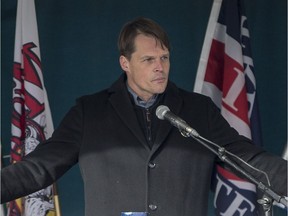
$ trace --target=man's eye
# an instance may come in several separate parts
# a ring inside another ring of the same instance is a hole
[[[169,60],[169,57],[168,56],[164,56],[160,58],[162,59],[160,60],[164,61]]]
[[[153,60],[153,58],[147,58],[143,61],[152,62]]]

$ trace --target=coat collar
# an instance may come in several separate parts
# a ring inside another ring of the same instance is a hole
[[[126,85],[126,75],[124,72],[117,81],[112,84],[108,91],[110,95],[109,100],[118,115],[124,123],[139,140],[147,149],[148,147],[144,135],[140,127],[129,96]],[[173,83],[169,81],[167,87],[165,91],[164,101],[163,105],[168,106],[171,111],[177,115],[179,113],[182,106],[182,99],[179,95],[179,90]],[[168,122],[164,121],[160,121],[159,126],[153,147],[152,151],[156,151],[162,143],[169,133],[173,126]]]

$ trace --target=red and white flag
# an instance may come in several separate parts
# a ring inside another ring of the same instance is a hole
[[[11,155],[11,163],[17,163],[25,155],[33,151],[38,144],[51,136],[53,129],[53,125],[50,110],[43,79],[41,64],[39,43],[35,5],[34,0],[18,0],[17,11],[14,55],[13,78],[13,99],[12,122]],[[54,206],[53,191],[53,185],[49,187],[9,203],[8,210],[8,216],[19,216],[23,215],[30,216],[48,216],[56,215],[56,211]]]
[[[240,134],[252,139],[255,144],[261,145],[261,134],[256,95],[256,83],[254,75],[254,69],[250,46],[249,32],[247,24],[247,18],[244,11],[242,0],[214,0],[201,55],[194,87],[194,91],[209,96],[219,108],[224,117]],[[214,203],[216,215],[257,215],[258,210],[257,205],[256,187],[255,185],[240,178],[219,166],[217,166],[217,173],[215,179],[215,196]]]

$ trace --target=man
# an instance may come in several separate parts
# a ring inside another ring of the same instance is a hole
[[[184,138],[177,129],[165,121],[159,120],[155,115],[155,111],[158,106],[163,104],[169,107],[171,111],[180,116],[184,119],[203,136],[223,146],[230,151],[256,167],[267,172],[274,188],[280,194],[286,194],[287,169],[285,161],[278,157],[272,156],[251,144],[249,140],[237,134],[235,130],[229,126],[210,99],[204,96],[179,89],[168,79],[170,64],[169,57],[170,47],[168,37],[162,28],[152,20],[144,18],[139,18],[128,23],[124,26],[120,34],[118,44],[120,52],[119,62],[124,72],[116,82],[109,88],[95,94],[80,98],[67,114],[60,125],[49,140],[41,144],[20,162],[4,168],[1,173],[2,181],[2,202],[6,202],[17,197],[26,195],[49,185],[58,179],[75,164],[79,162],[84,183],[85,197],[85,215],[90,216],[116,216],[125,211],[147,211],[152,216],[176,216],[207,215],[209,187],[213,170],[217,157],[203,146],[191,139]],[[259,173],[254,172],[255,177],[261,178]]]

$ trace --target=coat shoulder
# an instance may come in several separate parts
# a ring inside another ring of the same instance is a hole
[[[76,102],[79,103],[89,104],[94,103],[99,103],[105,101],[103,100],[107,100],[109,94],[107,89],[106,89],[95,93],[87,95],[84,95],[76,99]]]
[[[211,98],[202,94],[194,92],[192,92],[179,88],[179,95],[185,100],[183,101],[188,101],[194,104],[197,103],[210,103],[212,102]]]

